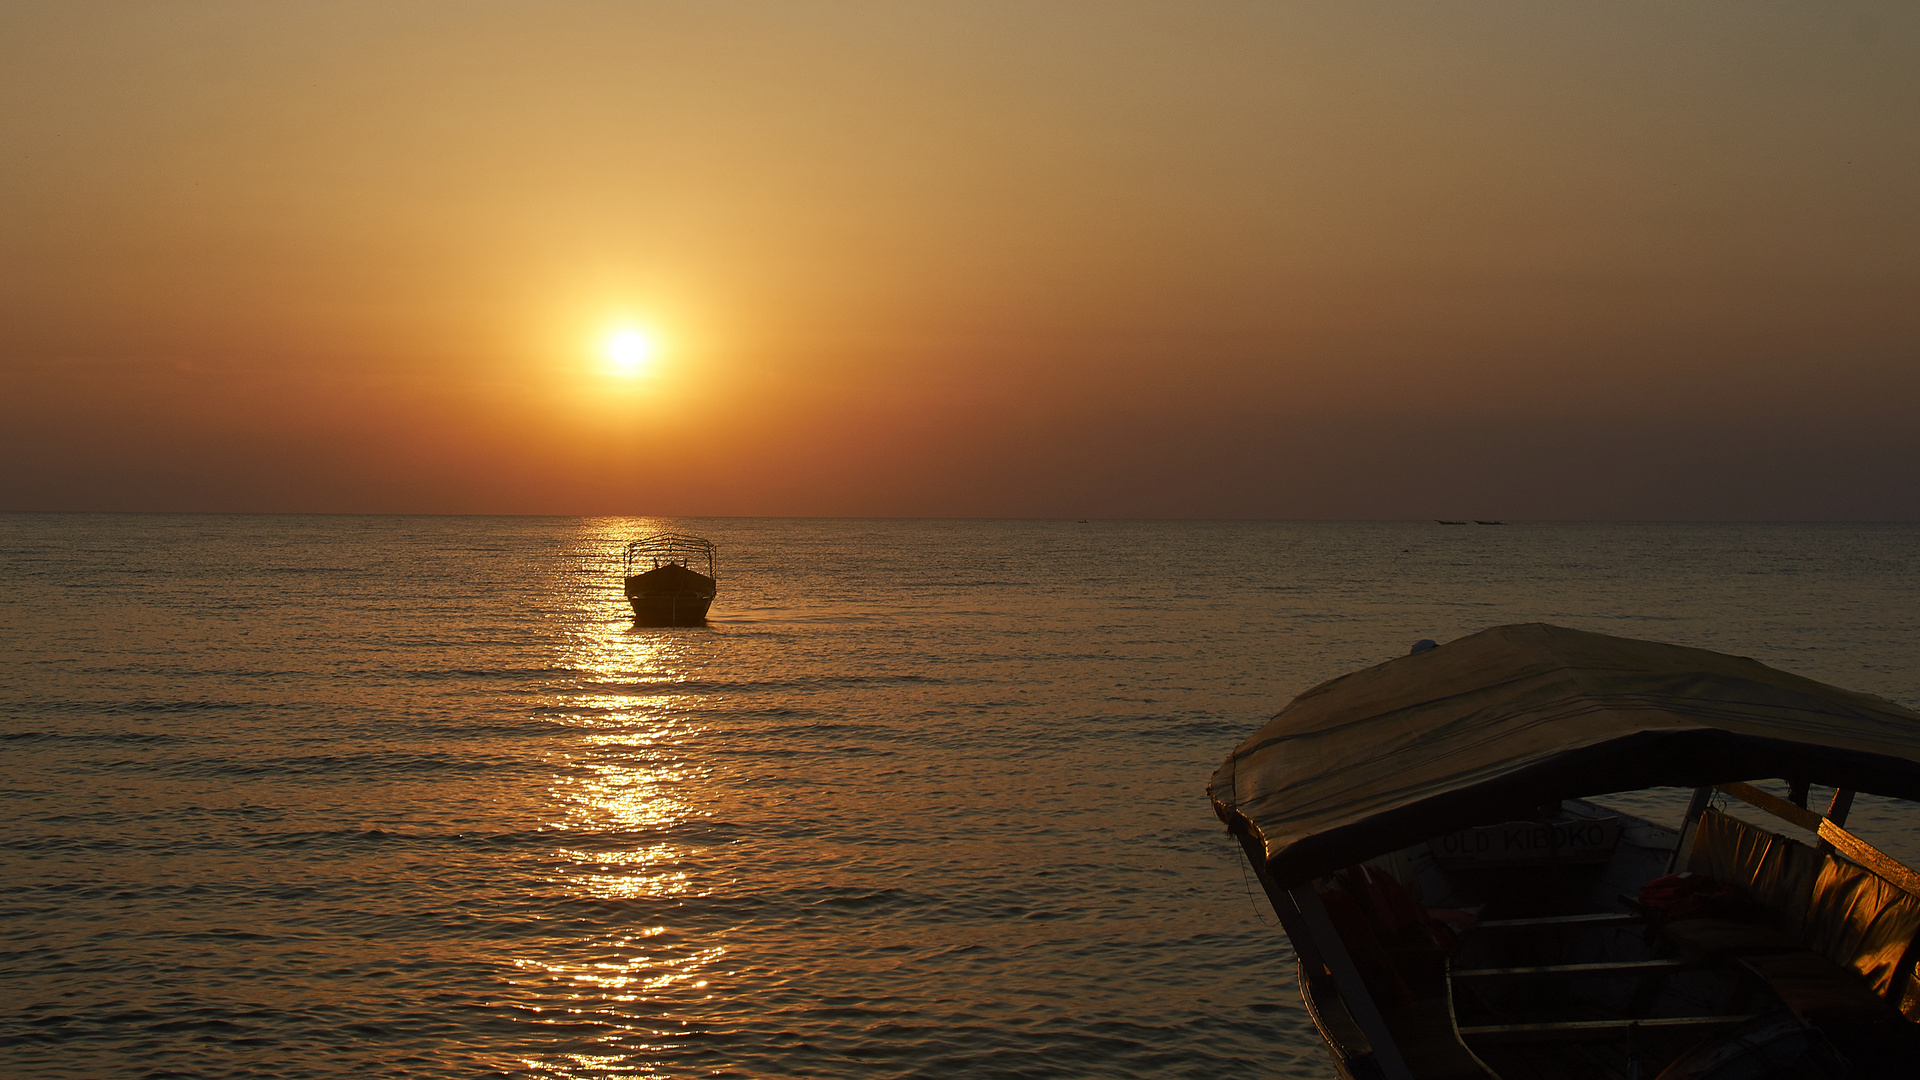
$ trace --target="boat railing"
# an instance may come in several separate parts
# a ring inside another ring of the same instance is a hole
[[[704,538],[674,533],[657,533],[641,537],[626,546],[623,564],[623,573],[628,576],[646,572],[669,564],[678,565],[716,579],[714,545]]]

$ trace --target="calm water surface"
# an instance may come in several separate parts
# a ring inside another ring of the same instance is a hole
[[[1920,705],[1920,528],[1909,526],[1467,526],[1419,524],[958,522],[0,515],[0,1061],[7,1076],[1324,1077],[1332,1073],[1296,1001],[1288,949],[1203,796],[1207,776],[1233,746],[1300,690],[1331,676],[1497,623],[1537,620],[1730,651],[1904,703]],[[721,547],[722,591],[710,629],[635,629],[624,611],[613,555],[624,540],[657,525],[708,535]],[[1857,811],[1863,832],[1913,857],[1910,825],[1877,802]]]

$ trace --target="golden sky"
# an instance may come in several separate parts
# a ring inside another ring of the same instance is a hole
[[[1352,517],[1915,518],[1920,506],[1920,8],[1908,3],[956,2],[11,2],[0,17],[0,508],[771,515]],[[637,374],[611,362],[605,342],[624,328],[656,343]]]

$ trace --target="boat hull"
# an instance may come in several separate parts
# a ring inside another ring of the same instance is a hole
[[[708,612],[716,593],[716,585],[713,579],[680,566],[669,564],[644,573],[625,577],[625,592],[633,611],[637,626],[700,626],[706,624]]]

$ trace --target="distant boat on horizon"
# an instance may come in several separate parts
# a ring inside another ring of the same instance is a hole
[[[623,566],[625,594],[633,610],[636,626],[705,626],[708,612],[717,592],[714,545],[704,538],[674,533],[657,533],[644,536],[627,546]],[[695,568],[704,566],[705,574]]]

